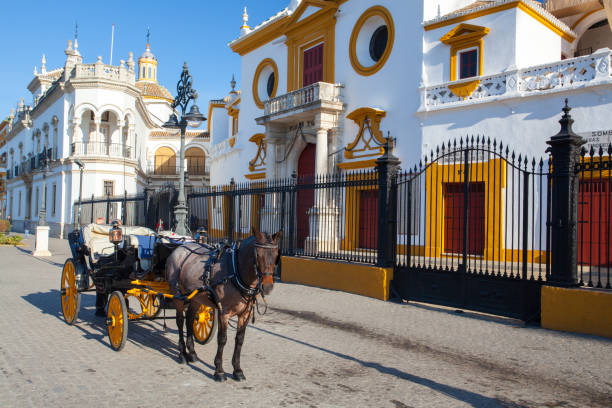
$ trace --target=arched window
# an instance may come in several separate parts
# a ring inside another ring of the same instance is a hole
[[[188,175],[205,175],[205,154],[203,150],[199,148],[195,147],[188,148],[185,153],[185,156],[187,160],[187,171]]]
[[[174,175],[177,173],[176,164],[176,154],[171,148],[167,147],[160,147],[155,154],[155,163],[154,174],[159,175]]]

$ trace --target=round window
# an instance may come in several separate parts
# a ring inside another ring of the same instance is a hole
[[[275,86],[275,74],[273,71],[268,77],[267,81],[267,85],[266,89],[268,97],[272,97],[274,92]]]
[[[378,62],[381,58],[386,50],[388,39],[388,30],[386,24],[377,28],[372,35],[370,41],[369,50],[370,56],[374,62]]]
[[[394,40],[394,23],[390,13],[384,6],[373,6],[365,11],[359,18],[355,24],[352,31],[349,44],[349,55],[351,64],[354,70],[359,74],[365,76],[373,75],[381,69],[389,58],[392,51]]]
[[[266,57],[257,67],[253,79],[252,86],[253,98],[256,105],[259,109],[264,109],[264,100],[275,98],[278,86],[278,77],[279,79],[277,64],[271,59]]]

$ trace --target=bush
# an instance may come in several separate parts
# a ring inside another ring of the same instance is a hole
[[[21,236],[17,235],[8,236],[4,235],[0,235],[0,245],[17,245],[21,242],[22,238]]]
[[[5,219],[1,219],[0,222],[0,234],[5,234],[9,232],[10,232],[11,226],[10,221],[9,221]]]

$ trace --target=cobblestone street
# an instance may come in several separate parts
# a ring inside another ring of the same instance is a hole
[[[109,347],[104,320],[94,316],[94,294],[84,294],[78,322],[73,326],[65,324],[60,309],[59,286],[61,267],[69,252],[67,241],[51,239],[52,258],[35,259],[29,253],[34,241],[29,237],[23,247],[0,247],[0,285],[2,289],[0,300],[0,407],[44,406],[139,407],[163,406],[328,407],[509,407],[612,407],[612,341],[601,338],[550,331],[512,320],[418,304],[396,304],[344,293],[278,282],[269,298],[270,310],[247,330],[241,361],[247,382],[215,383],[212,378],[216,341],[195,347],[200,361],[191,365],[179,365],[176,361],[178,336],[174,319],[167,320],[167,332],[161,320],[150,322],[130,322],[127,345],[120,353]],[[226,372],[231,373],[234,330],[230,330],[223,361]]]

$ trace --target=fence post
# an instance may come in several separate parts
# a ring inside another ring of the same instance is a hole
[[[288,221],[289,237],[288,244],[289,242],[289,247],[287,252],[291,255],[295,255],[296,239],[295,235],[296,233],[295,224],[296,226],[296,209],[297,179],[297,174],[294,170],[291,176],[291,180],[292,184],[290,192],[290,197],[289,216]]]
[[[470,169],[470,157],[469,140],[466,136],[466,141],[464,153],[463,184],[464,189],[463,194],[462,233],[462,241],[463,245],[462,252],[462,262],[463,272],[467,272],[468,268],[468,242],[469,238],[468,231],[469,205],[469,191]]]
[[[378,173],[378,219],[377,266],[382,267],[390,267],[394,265],[396,256],[397,248],[397,175],[399,170],[400,160],[394,156],[392,151],[394,142],[389,135],[384,146],[384,154],[376,160],[376,166]]]
[[[226,235],[230,243],[234,241],[233,235],[234,229],[235,195],[235,188],[236,184],[233,177],[230,182],[230,188],[228,194],[228,201],[229,199],[228,208],[228,222],[227,231]]]
[[[565,103],[564,114],[559,122],[561,126],[560,132],[556,135],[551,137],[547,142],[550,146],[546,151],[551,153],[552,159],[552,194],[551,198],[552,204],[550,224],[551,248],[551,273],[549,283],[553,285],[567,287],[578,286],[577,271],[577,255],[578,177],[576,170],[580,154],[580,148],[585,142],[583,138],[573,132],[572,125],[574,121],[569,114],[571,109],[566,98]]]

